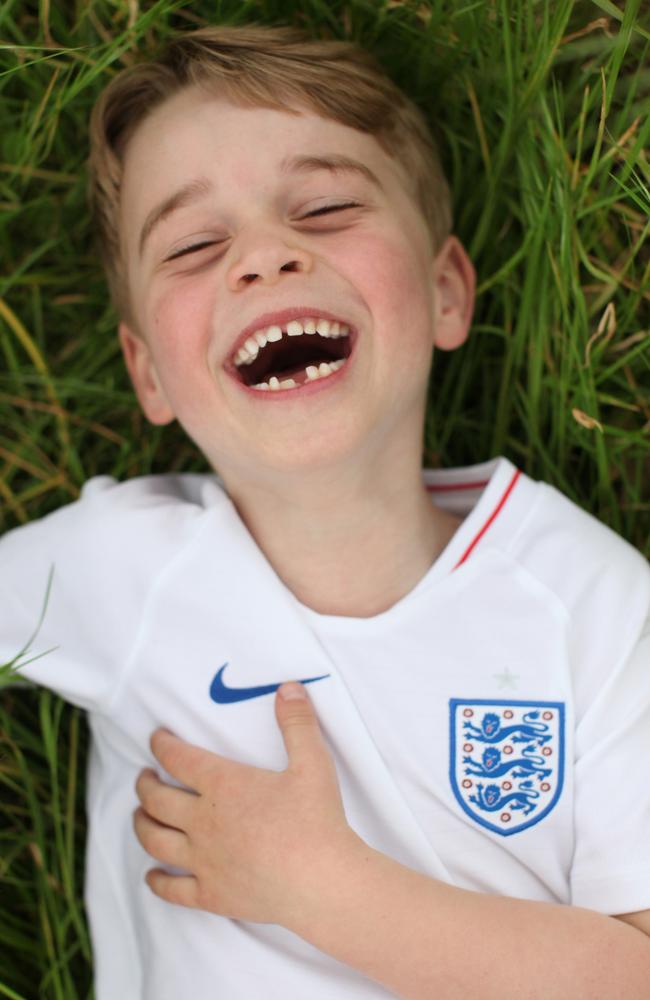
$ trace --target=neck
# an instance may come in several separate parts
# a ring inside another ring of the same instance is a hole
[[[283,477],[281,482],[237,484],[223,480],[243,522],[281,580],[301,603],[321,614],[354,617],[371,617],[389,609],[417,585],[447,544],[462,520],[433,505],[423,483],[419,454],[348,471],[346,476],[325,469],[307,476]]]

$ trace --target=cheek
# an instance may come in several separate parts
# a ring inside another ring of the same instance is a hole
[[[152,341],[156,346],[156,359],[162,369],[172,375],[179,365],[183,365],[183,370],[198,373],[197,361],[206,350],[211,338],[211,303],[199,281],[174,287],[159,295],[151,310]],[[191,370],[187,367],[191,363]]]
[[[433,316],[433,286],[427,247],[417,242],[410,242],[402,233],[396,233],[381,241],[370,241],[364,249],[361,263],[357,262],[358,286],[366,297],[370,307],[377,316],[376,336],[388,344],[398,337],[400,344],[415,352],[429,355],[433,342],[432,320]]]
[[[207,393],[210,388],[210,378],[205,357],[211,340],[210,304],[195,282],[193,286],[176,287],[161,294],[153,305],[150,315],[151,333],[151,343],[155,345],[154,358],[160,379],[167,396],[178,416],[182,419],[182,412],[192,408],[192,400],[200,401],[203,387]]]

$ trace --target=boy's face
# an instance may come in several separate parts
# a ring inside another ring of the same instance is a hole
[[[407,192],[401,170],[372,137],[307,111],[298,116],[264,108],[243,109],[189,87],[155,110],[136,131],[125,152],[120,221],[132,303],[141,336],[120,323],[120,338],[133,383],[148,418],[158,424],[176,417],[223,478],[305,469],[367,458],[393,444],[419,448],[433,344],[450,350],[465,339],[472,309],[473,271],[458,241],[451,237],[435,260],[423,218]],[[309,390],[261,391],[243,386],[232,369],[232,352],[245,328],[263,314],[298,306],[306,317],[328,312],[355,328],[352,354],[337,374],[309,385]],[[282,170],[283,159],[299,156],[347,156],[370,168],[379,184],[354,171]],[[204,190],[154,224],[140,248],[144,226],[158,206],[190,181],[200,181]],[[349,201],[360,206],[308,217],[309,212]],[[170,259],[188,246],[204,244],[202,248]]]

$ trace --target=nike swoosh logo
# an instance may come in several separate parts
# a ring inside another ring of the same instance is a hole
[[[210,686],[210,699],[219,704],[227,704],[241,701],[276,692],[284,681],[272,684],[241,688],[235,688],[227,687],[223,680],[223,673],[228,665],[227,661],[217,672]],[[299,683],[308,684],[328,677],[331,675],[323,675],[302,680]]]

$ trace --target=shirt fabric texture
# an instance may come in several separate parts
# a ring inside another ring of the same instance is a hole
[[[222,756],[280,771],[288,761],[273,709],[273,688],[289,679],[309,680],[308,690],[335,762],[348,823],[370,846],[429,876],[469,890],[582,906],[610,915],[650,908],[650,789],[637,762],[650,757],[650,568],[638,551],[552,487],[530,479],[502,457],[467,468],[423,471],[423,481],[435,504],[464,518],[461,525],[422,580],[389,610],[369,618],[322,615],[301,604],[279,578],[254,541],[217,475],[182,474],[143,477],[122,483],[103,476],[88,481],[79,500],[0,539],[0,663],[11,660],[32,634],[41,615],[50,567],[54,567],[49,603],[30,655],[52,650],[20,672],[87,710],[91,736],[87,786],[88,831],[85,897],[93,944],[96,1000],[213,1000],[285,1000],[289,998],[375,1000],[393,994],[279,926],[238,921],[166,903],[150,892],[143,875],[157,864],[140,846],[132,829],[137,774],[146,766],[174,784],[150,752],[149,737],[159,725]],[[228,689],[274,686],[255,697],[218,703],[213,696],[220,681]]]

